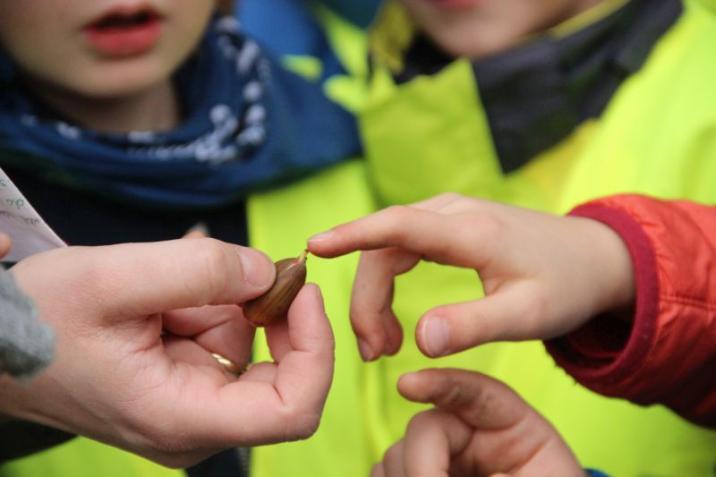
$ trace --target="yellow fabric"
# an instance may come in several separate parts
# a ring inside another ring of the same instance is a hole
[[[387,67],[391,72],[397,72],[403,69],[403,54],[409,47],[415,34],[415,27],[405,8],[396,1],[388,1],[382,7],[373,26],[369,35],[370,50],[376,62]]]
[[[629,0],[603,0],[578,15],[566,20],[549,30],[549,34],[557,37],[561,37],[569,35],[579,30],[604,18],[626,4]]]
[[[346,314],[349,304],[349,296],[357,255],[331,261],[308,257],[308,281],[319,283],[323,289],[327,314],[331,319],[337,343],[337,353],[333,386],[326,405],[325,416],[316,435],[308,441],[257,448],[252,456],[252,475],[275,476],[366,476],[375,452],[362,417],[366,403],[364,383],[370,382],[366,376],[368,369],[361,364]],[[304,250],[307,238],[336,224],[356,218],[375,208],[366,183],[362,162],[352,161],[324,172],[297,185],[254,197],[248,203],[250,242],[268,253],[275,259],[295,256]],[[260,335],[257,340],[256,359],[260,361],[270,359],[263,339]],[[339,455],[347,460],[336,460]]]
[[[323,73],[323,65],[319,59],[310,56],[300,55],[287,55],[282,60],[282,66],[287,69],[311,81],[318,81]]]
[[[329,78],[324,86],[327,96],[339,102],[347,109],[351,111],[357,111],[365,102],[367,91],[368,66],[365,60],[368,42],[363,30],[351,23],[344,20],[330,9],[320,4],[313,4],[313,11],[318,20],[326,26],[325,33],[332,44],[341,46],[336,52],[343,66],[350,73],[346,75],[337,75]]]
[[[641,192],[669,198],[683,197],[716,204],[716,95],[712,93],[716,79],[716,20],[707,3],[691,2],[682,18],[659,43],[642,71],[624,83],[600,120],[584,124],[569,138],[512,175],[501,175],[468,64],[459,61],[438,75],[395,88],[388,75],[379,73],[361,114],[367,161],[344,165],[300,185],[253,198],[250,208],[252,243],[277,257],[295,255],[309,234],[370,210],[373,200],[380,206],[409,202],[448,190],[561,213],[589,198],[619,192]],[[347,316],[353,258],[327,263],[317,260],[312,277],[322,286],[337,336],[337,374],[318,436],[308,441],[255,449],[253,460],[253,477],[288,476],[368,476],[371,463],[379,460],[385,448],[401,436],[410,417],[423,407],[404,402],[394,389],[400,374],[427,366],[452,366],[480,370],[507,382],[557,426],[584,466],[600,468],[616,476],[694,477],[712,475],[716,460],[716,433],[689,424],[662,407],[643,408],[618,400],[602,398],[579,386],[554,365],[540,343],[493,344],[444,359],[428,360],[418,352],[411,335],[422,312],[437,304],[479,298],[481,291],[473,272],[425,264],[397,281],[395,311],[405,327],[406,343],[398,355],[370,365],[360,365]]]
[[[67,443],[35,455],[23,459],[19,459],[0,466],[0,477],[142,477],[186,477],[183,471],[166,468],[129,453],[85,438],[77,438]]]

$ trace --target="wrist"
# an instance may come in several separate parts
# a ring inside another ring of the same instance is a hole
[[[600,319],[594,320],[562,339],[547,344],[548,349],[558,363],[580,383],[600,393],[614,395],[614,389],[620,381],[633,374],[649,351],[655,331],[655,325],[658,308],[659,285],[654,252],[652,244],[643,227],[634,217],[633,212],[623,210],[617,205],[597,201],[579,206],[569,214],[575,218],[590,219],[615,234],[628,251],[631,274],[630,280],[623,282],[623,275],[610,283],[617,286],[599,292],[602,296],[592,316],[601,315]],[[605,241],[590,237],[599,246],[595,256],[615,255],[607,251],[615,244],[610,240]],[[602,277],[589,276],[587,280],[599,281],[594,286],[602,289],[609,275],[606,271]],[[603,237],[604,230],[594,226],[593,222],[580,222],[586,227]],[[613,263],[605,268],[613,269]]]
[[[583,229],[586,241],[583,245],[590,250],[590,259],[587,264],[590,273],[587,283],[592,289],[593,296],[591,316],[617,312],[622,316],[631,317],[634,306],[636,294],[635,276],[633,263],[627,245],[618,233],[606,224],[590,218],[574,217]]]

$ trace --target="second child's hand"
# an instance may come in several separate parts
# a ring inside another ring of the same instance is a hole
[[[421,260],[474,269],[483,283],[486,297],[468,302],[442,305],[425,312],[417,327],[416,340],[422,352],[431,357],[447,355],[488,342],[506,340],[550,339],[577,329],[594,316],[605,311],[630,306],[634,295],[634,281],[629,254],[619,236],[605,225],[589,219],[557,216],[453,194],[446,194],[408,206],[395,206],[338,227],[309,239],[309,251],[318,256],[334,257],[359,250],[363,251],[354,284],[351,309],[351,319],[363,359],[370,360],[397,352],[402,342],[402,329],[392,309],[394,277],[413,269]]]

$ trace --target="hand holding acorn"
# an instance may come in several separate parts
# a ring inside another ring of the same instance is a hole
[[[307,273],[306,262],[308,252],[304,251],[299,257],[283,259],[275,263],[276,269],[276,278],[272,287],[264,294],[243,304],[244,317],[256,326],[265,326],[285,318],[290,306],[305,283]]]

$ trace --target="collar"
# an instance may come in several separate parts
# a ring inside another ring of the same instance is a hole
[[[503,172],[508,173],[521,167],[538,154],[560,142],[586,120],[600,116],[623,81],[641,69],[657,41],[676,21],[683,10],[680,0],[634,0],[588,26],[565,36],[544,36],[514,49],[471,63],[480,97],[488,119],[493,140]],[[404,68],[394,77],[397,83],[405,83],[420,75],[435,75],[454,60],[438,49],[423,36],[415,38],[404,59]]]

